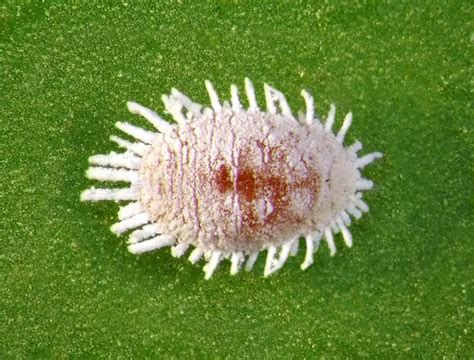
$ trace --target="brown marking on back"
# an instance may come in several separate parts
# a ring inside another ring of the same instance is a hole
[[[266,217],[266,222],[270,224],[274,224],[278,219],[282,217],[285,208],[289,202],[288,191],[289,193],[289,185],[284,177],[274,176],[270,176],[266,182],[266,186],[270,192],[270,200],[272,204],[273,208],[273,212]]]
[[[222,164],[215,175],[215,182],[217,186],[217,188],[220,193],[224,193],[233,189],[233,182],[230,177],[230,173],[229,169],[226,165]]]
[[[251,201],[255,200],[257,188],[257,184],[254,172],[252,168],[245,168],[237,172],[236,180],[236,189],[238,194],[246,201]]]
[[[305,171],[302,175],[289,168],[288,154],[279,146],[268,147],[271,156],[268,163],[261,164],[256,167],[251,157],[252,153],[249,149],[241,149],[236,174],[232,179],[228,166],[222,164],[214,174],[217,190],[222,194],[235,191],[238,195],[240,209],[242,216],[242,235],[250,240],[254,235],[270,229],[289,227],[295,227],[305,222],[308,216],[296,213],[292,205],[293,197],[297,195],[306,197],[310,211],[317,201],[320,189],[320,177],[315,169],[305,165]],[[259,212],[258,207],[263,200],[269,201],[273,210],[264,217]],[[255,145],[263,152],[267,150],[267,146],[259,140]]]

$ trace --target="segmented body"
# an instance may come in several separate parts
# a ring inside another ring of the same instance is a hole
[[[140,141],[132,143],[113,137],[115,141],[128,150],[122,154],[99,155],[91,158],[91,163],[98,165],[89,169],[88,176],[100,180],[122,180],[131,182],[130,188],[121,190],[91,189],[83,192],[83,200],[134,200],[118,213],[122,220],[111,228],[118,234],[137,227],[130,235],[130,252],[139,253],[171,245],[173,255],[182,256],[190,246],[194,248],[189,257],[191,262],[196,262],[203,256],[207,259],[206,278],[211,277],[218,263],[224,258],[231,258],[231,273],[235,274],[246,259],[246,269],[251,269],[259,251],[268,250],[264,275],[269,275],[282,267],[291,253],[296,253],[300,236],[304,236],[307,246],[306,257],[302,269],[309,266],[321,238],[326,239],[332,255],[336,251],[333,234],[341,231],[346,245],[352,246],[352,236],[347,228],[351,222],[350,215],[357,218],[369,208],[362,200],[361,190],[371,189],[373,183],[361,177],[360,169],[380,156],[380,152],[357,158],[357,152],[361,147],[360,141],[345,149],[342,142],[352,120],[351,114],[347,115],[340,131],[336,135],[332,133],[336,107],[332,106],[324,126],[314,115],[313,99],[306,91],[301,92],[307,104],[306,114],[298,119],[293,116],[283,94],[265,84],[267,111],[262,111],[258,108],[252,83],[246,78],[246,88],[249,104],[249,109],[242,108],[235,85],[231,87],[231,102],[221,104],[211,84],[206,82],[213,108],[204,108],[175,89],[170,96],[163,96],[164,104],[178,124],[170,125],[152,111],[134,103],[129,103],[129,110],[142,115],[155,125],[160,133],[152,133],[125,123],[117,123],[118,127]]]

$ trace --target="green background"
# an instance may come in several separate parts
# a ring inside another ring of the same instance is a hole
[[[473,117],[472,106],[473,10],[469,1],[423,1],[413,5],[403,1],[336,2],[274,1],[174,1],[152,5],[146,2],[60,1],[4,1],[0,8],[1,53],[0,114],[0,358],[139,357],[158,355],[162,358],[345,358],[349,357],[432,358],[473,358],[473,331]],[[340,252],[331,259],[325,244],[315,257],[315,265],[303,273],[299,268],[305,252],[301,251],[276,276],[264,279],[262,255],[253,272],[230,277],[228,263],[222,264],[210,282],[203,279],[202,267],[171,257],[168,250],[135,257],[126,251],[125,237],[117,238],[108,229],[116,219],[116,203],[79,203],[79,192],[95,183],[84,178],[88,156],[117,149],[108,139],[117,120],[141,121],[127,113],[125,102],[132,99],[163,112],[160,96],[175,86],[201,103],[209,104],[203,81],[210,78],[223,98],[229,97],[229,85],[234,82],[242,88],[245,75],[253,79],[260,104],[264,101],[262,82],[268,82],[285,93],[293,110],[302,109],[301,88],[311,89],[322,114],[333,100],[338,107],[338,126],[347,111],[352,110],[355,118],[347,141],[363,140],[365,152],[380,150],[386,156],[364,172],[377,186],[365,197],[372,211],[351,227],[355,244],[352,250],[344,247],[340,235],[335,238]]]

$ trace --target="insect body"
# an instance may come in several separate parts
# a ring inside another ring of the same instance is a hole
[[[206,280],[211,277],[220,261],[227,258],[231,260],[231,274],[236,274],[244,263],[247,270],[251,270],[260,251],[267,251],[264,275],[268,276],[281,268],[290,255],[296,254],[300,237],[305,237],[306,255],[301,267],[305,269],[310,266],[321,239],[327,242],[331,255],[337,253],[333,234],[341,232],[346,245],[352,247],[352,236],[348,229],[352,217],[358,218],[369,209],[362,197],[362,191],[372,189],[373,183],[361,176],[360,169],[383,155],[377,152],[360,157],[356,154],[362,147],[360,141],[344,148],[343,141],[352,121],[352,114],[347,114],[338,133],[332,133],[336,108],[332,104],[324,125],[315,115],[313,99],[307,91],[301,91],[307,107],[305,114],[294,117],[282,93],[268,85],[264,86],[267,108],[265,112],[258,108],[254,89],[250,80],[244,79],[249,108],[243,109],[236,85],[231,85],[231,101],[221,103],[211,83],[206,81],[212,108],[204,108],[174,88],[170,95],[162,97],[165,107],[177,123],[171,125],[153,111],[133,102],[128,103],[129,110],[144,117],[154,125],[159,132],[150,132],[127,123],[116,123],[117,127],[136,140],[131,142],[114,136],[110,138],[126,150],[121,154],[95,155],[88,159],[93,166],[86,172],[89,178],[104,181],[125,181],[131,184],[128,188],[108,189],[92,188],[83,192],[80,199],[94,201],[104,200],[127,201],[131,203],[120,208],[119,221],[110,228],[117,235],[131,230],[128,249],[136,254],[169,246],[173,256],[180,257],[191,248],[189,259],[193,264],[204,258],[207,262],[204,268]]]

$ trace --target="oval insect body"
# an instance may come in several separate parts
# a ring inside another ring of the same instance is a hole
[[[225,253],[240,251],[247,253],[260,250],[271,244],[280,245],[288,239],[308,230],[311,226],[311,212],[317,203],[320,184],[319,173],[310,132],[306,126],[301,126],[293,120],[277,115],[243,112],[236,114],[226,108],[212,117],[205,116],[185,124],[179,124],[169,136],[157,139],[144,156],[140,176],[143,182],[142,193],[142,202],[160,231],[174,236],[181,242],[197,245],[206,251],[220,250]],[[270,136],[264,136],[263,126],[270,126]]]
[[[305,115],[295,119],[282,93],[265,84],[266,111],[259,110],[252,83],[245,79],[249,108],[245,110],[240,102],[236,85],[231,86],[231,103],[221,103],[211,83],[205,81],[213,108],[204,108],[174,88],[163,100],[166,108],[178,124],[171,125],[154,112],[135,103],[128,103],[130,111],[145,117],[158,129],[156,134],[126,123],[117,123],[117,127],[137,140],[133,143],[116,137],[111,138],[126,150],[123,154],[96,155],[89,159],[94,166],[87,171],[88,178],[100,180],[127,181],[132,184],[127,189],[90,189],[83,192],[82,200],[124,200],[133,202],[121,208],[119,216],[120,221],[111,228],[117,235],[130,230],[129,249],[134,254],[171,246],[173,256],[182,256],[193,246],[188,258],[193,264],[204,257],[207,263],[204,267],[206,278],[210,278],[221,260],[227,257],[231,262],[231,274],[236,274],[244,262],[247,270],[251,269],[260,251],[267,250],[264,276],[272,274],[283,266],[289,256],[296,253],[300,236],[305,236],[306,254],[302,269],[309,267],[321,239],[325,238],[332,255],[336,252],[333,234],[341,232],[347,246],[352,246],[352,237],[348,229],[352,216],[357,218],[369,209],[362,199],[361,191],[370,189],[373,183],[361,177],[360,169],[382,156],[377,152],[360,158],[356,154],[361,148],[359,141],[348,147],[343,146],[344,137],[352,121],[352,114],[347,115],[339,132],[335,134],[331,131],[336,117],[333,104],[323,125],[314,115],[313,98],[305,91],[301,92],[307,107]]]

